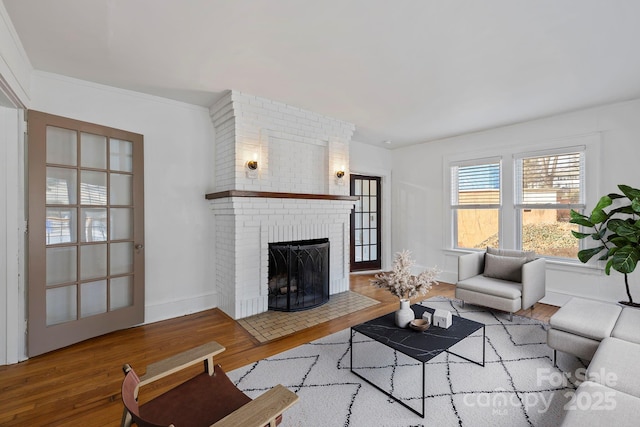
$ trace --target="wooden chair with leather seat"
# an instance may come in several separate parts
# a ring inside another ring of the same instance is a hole
[[[219,365],[214,366],[213,357],[226,349],[216,342],[211,342],[148,366],[145,375],[139,377],[129,365],[124,365],[125,378],[122,384],[122,399],[125,406],[122,419],[122,427],[129,427],[134,423],[140,427],[202,427],[206,426],[229,427],[245,426],[250,427],[276,426],[281,422],[283,412],[297,402],[298,396],[283,386],[277,385],[253,400],[247,396],[234,385]],[[138,394],[141,387],[203,361],[205,371],[144,404],[138,405]]]

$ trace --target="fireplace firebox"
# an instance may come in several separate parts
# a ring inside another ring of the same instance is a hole
[[[273,243],[269,243],[268,300],[268,306],[269,310],[288,311],[297,311],[309,309],[326,303],[329,299],[329,239],[315,239],[311,240]]]

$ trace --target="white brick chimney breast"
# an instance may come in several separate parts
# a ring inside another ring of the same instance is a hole
[[[236,320],[266,311],[268,296],[268,243],[328,238],[330,243],[330,295],[349,290],[349,218],[355,199],[349,196],[349,144],[355,128],[352,124],[277,102],[231,90],[210,109],[215,131],[215,192],[206,195],[212,212],[212,257],[219,308]],[[257,168],[252,170],[247,167],[247,161],[257,161]],[[338,169],[346,172],[342,180],[335,177]]]

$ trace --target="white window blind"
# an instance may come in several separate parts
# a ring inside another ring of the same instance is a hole
[[[501,203],[501,178],[500,159],[485,159],[484,161],[473,163],[467,163],[451,164],[452,197],[451,204],[454,209],[459,207],[470,208],[476,207],[481,208],[500,207]]]
[[[585,174],[584,147],[575,147],[570,149],[552,152],[529,154],[524,154],[515,158],[516,174],[516,193],[515,202],[517,208],[542,208],[546,207],[584,209],[584,192]]]

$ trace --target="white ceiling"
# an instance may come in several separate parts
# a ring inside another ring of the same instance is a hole
[[[383,142],[390,139],[395,147],[542,117],[604,103],[640,97],[640,0],[173,0],[3,0],[30,60],[36,69],[208,106],[227,88],[265,97],[356,124],[354,140],[389,147]]]

